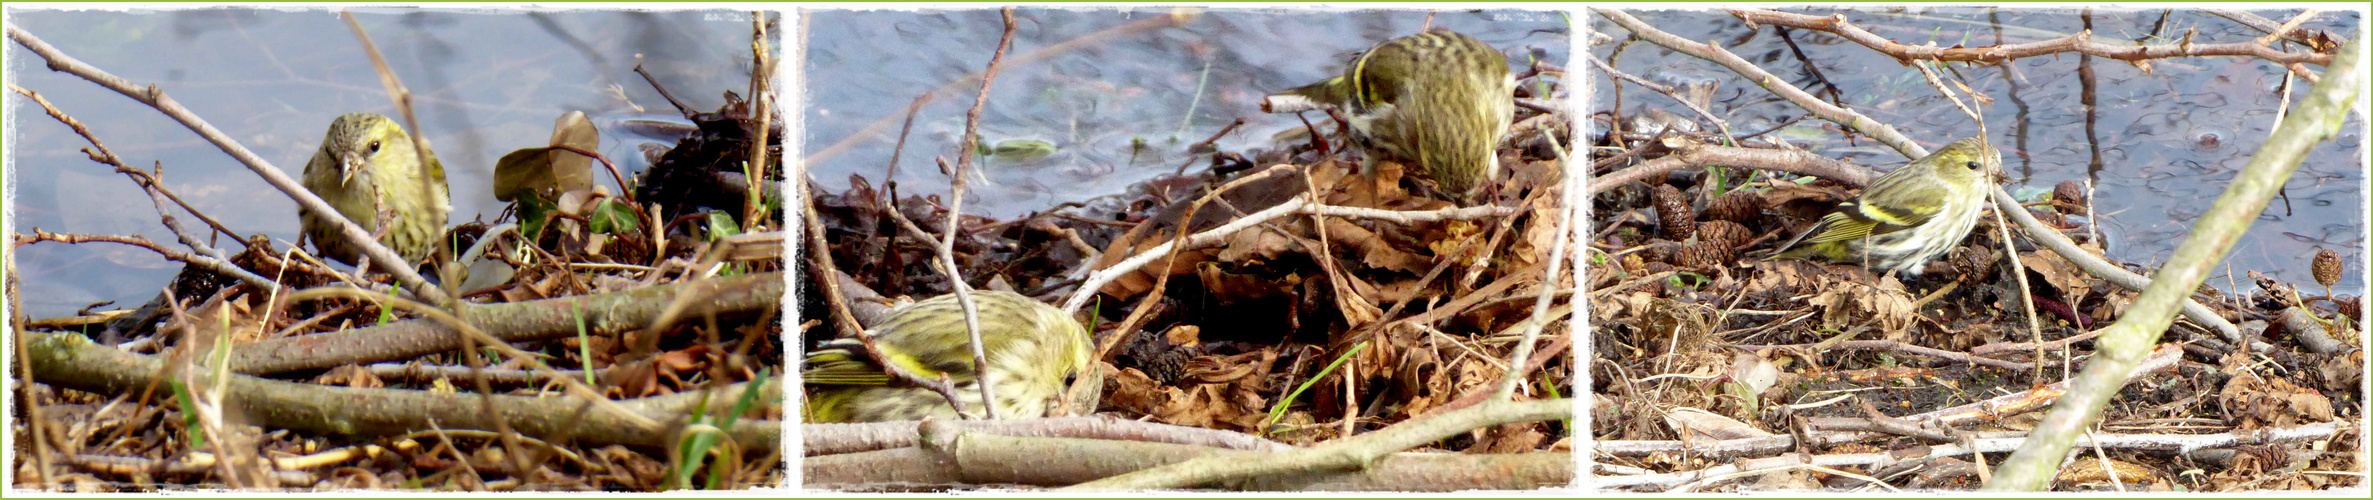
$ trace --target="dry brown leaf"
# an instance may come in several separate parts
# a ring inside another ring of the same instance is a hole
[[[1341,219],[1328,218],[1326,224],[1332,250],[1338,253],[1338,260],[1347,260],[1351,257],[1358,257],[1362,265],[1374,269],[1383,269],[1415,274],[1425,272],[1432,264],[1432,259],[1399,250],[1393,244],[1366,228]]]
[[[2051,285],[2061,290],[2061,297],[2070,302],[2078,300],[2086,296],[2092,288],[2092,278],[2073,264],[2068,262],[2056,253],[2045,251],[2031,251],[2020,254],[2021,264],[2041,275]]]
[[[1288,274],[1280,276],[1267,272],[1240,273],[1230,270],[1215,262],[1205,262],[1197,266],[1196,273],[1208,293],[1224,302],[1230,302],[1279,296],[1291,290],[1303,281],[1299,274]]]
[[[1231,234],[1220,247],[1216,257],[1220,262],[1235,263],[1249,263],[1263,261],[1273,261],[1286,254],[1306,254],[1305,246],[1296,241],[1294,237],[1265,228],[1256,227]]]

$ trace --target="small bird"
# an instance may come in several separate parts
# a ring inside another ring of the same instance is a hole
[[[1469,36],[1443,29],[1380,42],[1354,59],[1339,77],[1284,91],[1263,101],[1265,112],[1295,112],[1328,105],[1345,112],[1354,132],[1354,140],[1368,151],[1411,162],[1446,194],[1462,198],[1470,197],[1479,185],[1500,179],[1496,147],[1509,128],[1514,115],[1513,78],[1503,53]]]
[[[1045,415],[1076,373],[1088,367],[1091,355],[1090,337],[1080,324],[1056,308],[1019,294],[999,291],[977,291],[972,294],[977,307],[988,371],[992,374],[999,418],[1037,418]],[[811,423],[836,423],[914,420],[927,416],[946,419],[959,418],[945,396],[931,390],[895,380],[865,354],[858,339],[836,339],[824,343],[804,358],[803,383],[809,390],[804,419]],[[886,359],[922,379],[937,380],[943,375],[955,388],[967,411],[978,415],[983,410],[966,324],[956,295],[948,293],[892,311],[868,332]]]
[[[414,148],[413,142],[399,124],[380,114],[353,113],[340,116],[332,123],[322,143],[305,168],[302,184],[338,211],[338,215],[381,237],[379,241],[401,255],[407,262],[418,263],[428,258],[442,234],[451,208],[445,174],[435,154]],[[326,258],[353,265],[364,259],[360,248],[344,236],[334,218],[300,207],[304,232]],[[381,230],[382,212],[393,227]]]
[[[1980,136],[1955,141],[1929,155],[1882,175],[1854,199],[1846,202],[1775,252],[1775,257],[1816,258],[1833,262],[1859,262],[1877,270],[1898,270],[1911,277],[1921,274],[1926,263],[1961,243],[1972,230],[1989,195],[1993,179],[2001,170],[2001,153]]]

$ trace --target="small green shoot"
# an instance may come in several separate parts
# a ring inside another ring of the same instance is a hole
[[[1368,342],[1364,341],[1355,345],[1334,360],[1320,372],[1306,381],[1271,408],[1269,417],[1263,425],[1264,429],[1274,426],[1284,415],[1286,411],[1297,397],[1323,379],[1333,371],[1368,346]]]

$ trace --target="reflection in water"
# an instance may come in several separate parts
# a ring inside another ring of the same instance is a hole
[[[675,112],[631,69],[639,62],[692,107],[713,109],[722,103],[721,92],[748,89],[750,25],[747,13],[728,11],[624,12],[578,11],[524,12],[363,9],[357,16],[414,97],[423,132],[448,170],[457,223],[493,219],[501,208],[489,191],[493,161],[511,149],[546,144],[555,118],[572,109],[598,116]],[[349,112],[397,114],[360,42],[332,11],[234,8],[136,12],[11,10],[9,21],[70,55],[139,84],[152,83],[286,173],[297,175],[334,116]],[[10,43],[11,83],[36,91],[90,127],[132,166],[163,166],[167,185],[194,206],[242,234],[265,234],[284,244],[297,238],[295,204],[218,150],[152,109],[67,74],[46,71],[29,51]],[[138,235],[169,244],[174,240],[135,185],[82,157],[83,140],[41,113],[18,113],[10,125],[15,228],[64,232]],[[92,303],[113,300],[120,307],[136,306],[156,293],[179,266],[145,251],[114,245],[45,243],[18,248],[27,314],[38,317],[65,315]],[[639,164],[641,144],[664,139],[629,130],[606,132],[602,154]],[[215,244],[236,253],[240,246],[225,238]]]

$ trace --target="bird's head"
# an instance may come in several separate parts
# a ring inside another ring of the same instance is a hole
[[[340,172],[340,184],[350,184],[359,175],[368,176],[373,164],[391,164],[390,158],[410,150],[409,137],[394,121],[382,115],[367,113],[354,113],[340,116],[333,124],[325,141],[325,149],[334,153]]]

